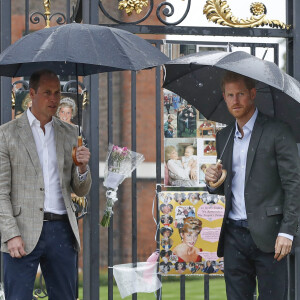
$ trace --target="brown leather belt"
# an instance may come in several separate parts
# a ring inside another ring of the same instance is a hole
[[[44,221],[68,221],[68,215],[66,214],[61,215],[47,212],[45,212],[44,215]]]

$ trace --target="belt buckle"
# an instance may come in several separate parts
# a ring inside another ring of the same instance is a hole
[[[45,212],[47,213],[44,213],[44,221],[52,221],[53,219],[53,214],[49,212]]]
[[[243,219],[239,220],[227,219],[227,224],[231,224],[236,227],[241,228],[249,229],[247,228],[249,228],[248,223],[248,221],[246,220],[241,220]]]

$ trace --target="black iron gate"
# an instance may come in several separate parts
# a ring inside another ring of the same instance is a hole
[[[130,17],[125,17],[123,11],[112,14],[108,11],[118,6],[118,1],[90,0],[67,1],[64,5],[67,13],[51,14],[47,16],[42,10],[38,12],[30,11],[30,0],[25,0],[24,14],[25,18],[24,34],[28,34],[30,30],[29,24],[38,23],[38,19],[52,22],[58,19],[57,23],[67,23],[73,20],[91,24],[99,24],[120,28],[137,34],[141,34],[147,39],[151,34],[151,43],[161,49],[166,45],[183,45],[186,51],[195,51],[196,46],[215,47],[241,47],[248,48],[251,54],[255,55],[257,49],[262,48],[273,52],[274,63],[279,63],[279,45],[275,43],[266,43],[267,38],[283,38],[286,42],[286,71],[300,81],[300,70],[298,66],[300,61],[300,4],[298,0],[286,0],[287,13],[286,24],[292,24],[292,29],[268,28],[212,27],[194,26],[181,26],[182,22],[188,17],[192,0],[186,0],[186,8],[181,17],[175,22],[168,22],[166,18],[172,16],[176,7],[167,1],[149,0],[149,6],[143,8],[144,14],[141,18],[131,22]],[[100,202],[104,202],[103,192],[99,192],[101,184],[99,180],[99,160],[103,160],[103,153],[109,143],[118,143],[123,141],[120,133],[116,134],[114,125],[118,120],[115,111],[115,104],[121,93],[116,94],[115,89],[121,90],[120,85],[116,87],[114,83],[120,80],[120,75],[109,74],[105,75],[95,75],[85,78],[85,85],[89,93],[89,104],[84,111],[84,130],[92,155],[90,164],[93,177],[93,185],[89,198],[89,211],[83,222],[83,296],[84,300],[93,299],[99,299],[99,268],[102,263],[99,259],[102,255],[100,251],[100,235],[105,235],[104,231],[99,229],[99,220]],[[161,137],[161,86],[162,76],[160,68],[156,68],[152,78],[154,86],[155,108],[154,112],[155,116],[155,178],[151,177],[152,181],[160,187],[162,179],[161,164],[162,160],[161,153],[162,146]],[[131,251],[130,260],[134,263],[140,259],[138,253],[138,214],[137,210],[138,202],[138,187],[139,179],[134,171],[128,189],[130,190],[131,212]],[[138,104],[140,100],[137,96],[137,72],[132,72],[129,77],[130,97],[130,109],[131,113],[130,124],[130,146],[133,151],[138,150],[138,143],[143,142],[137,139],[137,125]],[[113,299],[113,275],[112,266],[118,261],[124,261],[116,253],[116,232],[113,225],[108,228],[107,239],[107,247],[103,247],[102,239],[101,248],[105,248],[108,270],[108,299]],[[11,18],[13,0],[0,0],[0,50],[4,50],[11,42]],[[9,121],[11,117],[11,80],[2,76],[0,89],[1,99],[1,124]],[[299,247],[295,256],[290,257],[290,291],[289,299],[300,299],[299,285],[300,263]],[[212,42],[188,41],[191,35],[199,36],[234,37],[265,37],[264,43]],[[180,276],[180,299],[185,299],[185,276]],[[185,41],[165,39],[165,35],[185,35]],[[205,277],[204,295],[205,299],[209,299],[209,277]],[[107,133],[98,137],[104,123]],[[103,107],[99,104],[104,96],[107,106]],[[157,291],[157,299],[163,298],[161,291]],[[115,217],[110,224],[115,224],[120,221]],[[150,20],[156,25],[145,25]],[[133,294],[132,299],[137,299],[137,295]],[[38,0],[32,1],[36,4]]]

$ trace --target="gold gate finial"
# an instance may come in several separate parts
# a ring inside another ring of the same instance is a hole
[[[268,20],[266,16],[267,11],[266,7],[263,3],[257,2],[252,3],[250,9],[252,16],[246,19],[240,19],[234,16],[233,15],[229,6],[226,0],[207,0],[203,10],[203,12],[206,16],[208,20],[220,25],[233,27],[240,28],[251,28],[261,26],[268,25],[273,28],[290,29],[291,25],[287,25],[282,22],[278,20]]]
[[[125,9],[126,12],[129,17],[132,13],[134,11],[138,14],[140,14],[142,11],[143,7],[147,7],[148,5],[148,0],[123,0],[119,2],[118,9],[121,10]]]
[[[45,13],[44,14],[46,18],[46,24],[45,28],[49,28],[50,26],[50,17],[51,13],[50,10],[51,6],[50,4],[50,0],[44,0],[43,3],[44,1],[44,5]]]

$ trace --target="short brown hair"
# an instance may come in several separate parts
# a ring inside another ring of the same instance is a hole
[[[230,71],[226,71],[222,79],[221,83],[221,87],[223,94],[225,91],[225,84],[228,83],[237,82],[235,81],[243,80],[245,84],[247,89],[250,90],[256,86],[256,81],[253,79],[243,75]]]
[[[29,88],[35,90],[35,92],[36,92],[39,86],[40,78],[44,75],[55,76],[58,80],[57,74],[54,72],[50,70],[44,69],[45,70],[40,70],[33,73],[32,74],[29,81]]]

